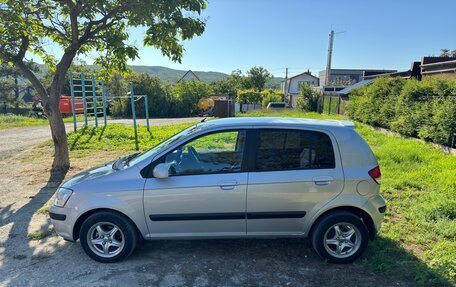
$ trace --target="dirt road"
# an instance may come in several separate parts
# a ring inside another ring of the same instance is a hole
[[[49,126],[45,125],[46,126],[25,127],[13,128],[0,130],[0,160],[10,157],[20,151],[52,138]],[[151,119],[150,122],[151,126],[156,126],[167,125],[197,121],[202,118],[169,118],[167,119]],[[119,123],[128,125],[132,125],[132,119],[121,119],[119,120],[109,120],[109,123]],[[67,132],[73,131],[73,123],[67,123],[66,128]],[[147,125],[144,119],[138,119],[138,125]],[[82,126],[82,123],[78,123],[79,126]]]

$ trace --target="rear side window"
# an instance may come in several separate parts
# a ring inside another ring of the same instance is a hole
[[[335,163],[334,152],[331,140],[325,133],[312,131],[292,130],[266,129],[258,130],[259,135],[255,163],[255,171],[262,171],[286,170],[303,169],[326,169],[335,168]]]

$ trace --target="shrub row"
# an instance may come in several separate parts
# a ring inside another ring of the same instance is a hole
[[[350,93],[350,100],[347,106],[348,115],[353,119],[370,125],[383,127],[407,136],[418,137],[422,139],[449,146],[454,145],[456,128],[456,79],[426,78],[422,80],[382,77],[377,79],[370,85],[356,89]]]
[[[264,108],[271,102],[284,102],[284,94],[281,90],[269,89],[259,92],[254,89],[247,89],[245,90],[239,90],[237,93],[237,97],[236,99],[238,103],[245,104],[262,104]]]
[[[140,95],[148,95],[149,105],[149,112],[152,117],[185,117],[197,115],[197,104],[199,99],[207,97],[213,92],[210,86],[202,82],[186,81],[182,81],[172,86],[156,77],[145,74],[140,74],[130,80],[134,83],[134,93]],[[125,98],[115,100],[111,103],[110,108],[112,115],[118,117],[131,117],[131,102],[129,97],[125,95]],[[138,117],[145,117],[145,109],[144,100],[142,99],[135,102],[135,109]]]

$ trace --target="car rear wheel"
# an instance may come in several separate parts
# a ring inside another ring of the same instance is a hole
[[[338,211],[329,214],[318,220],[311,236],[312,245],[318,254],[332,263],[349,263],[359,258],[366,248],[368,243],[368,229],[362,220],[357,216],[349,212]]]
[[[98,262],[107,263],[111,263],[120,261],[128,257],[135,249],[137,241],[137,233],[135,228],[129,220],[122,215],[114,212],[106,211],[102,211],[89,216],[82,225],[80,233],[80,240],[83,248],[87,255]]]

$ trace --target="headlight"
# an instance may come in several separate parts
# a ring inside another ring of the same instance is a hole
[[[70,197],[73,191],[69,189],[61,187],[61,188],[58,189],[56,199],[55,197],[54,205],[58,207],[64,207],[66,203]]]

